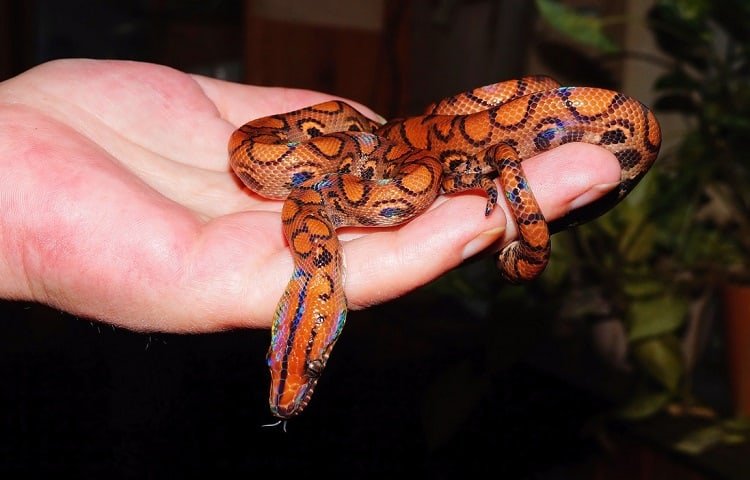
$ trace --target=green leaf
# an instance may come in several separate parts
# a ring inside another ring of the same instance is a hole
[[[750,433],[750,418],[739,417],[735,418],[728,419],[722,422],[722,427],[727,431],[735,433]]]
[[[577,42],[605,53],[613,53],[619,50],[618,46],[603,33],[603,21],[595,16],[582,14],[569,7],[565,6],[554,0],[534,0],[537,8],[542,18],[558,31]]]
[[[651,223],[640,226],[638,235],[630,235],[629,229],[624,233],[623,238],[627,237],[628,244],[623,240],[620,246],[623,257],[628,262],[633,263],[645,260],[653,254],[654,250],[657,231],[657,226]]]
[[[671,398],[670,394],[666,392],[644,392],[635,395],[623,406],[618,409],[616,413],[619,417],[629,420],[639,420],[650,416],[656,413],[666,406]]]
[[[662,294],[664,291],[664,284],[660,281],[649,279],[644,279],[639,277],[632,281],[627,282],[623,284],[623,288],[624,292],[628,297],[633,298],[652,297],[658,294]]]
[[[747,437],[744,435],[736,433],[725,433],[721,440],[723,444],[730,445],[736,445],[741,444],[747,441]]]
[[[644,299],[633,299],[627,314],[627,324],[629,328],[628,332],[630,341],[637,341],[674,332],[684,323],[687,312],[687,303],[673,295],[663,295],[656,297],[652,297]]]
[[[681,452],[692,455],[697,455],[718,444],[722,441],[725,435],[720,426],[713,425],[692,432],[675,444],[675,449]]]
[[[679,352],[679,344],[676,339],[670,335],[660,337],[652,338],[638,342],[633,345],[633,354],[635,358],[648,374],[663,386],[670,392],[675,393],[682,377],[683,369],[681,354]]]
[[[660,0],[660,4],[668,6],[676,10],[681,18],[692,21],[699,20],[705,17],[711,6],[711,2],[708,0]]]

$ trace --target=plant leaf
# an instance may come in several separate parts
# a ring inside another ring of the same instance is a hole
[[[651,279],[636,278],[635,280],[626,282],[623,285],[623,290],[628,297],[634,298],[651,297],[664,292],[664,286],[662,282]]]
[[[624,258],[627,262],[634,263],[639,261],[643,261],[653,254],[657,230],[657,226],[652,223],[648,223],[641,226],[638,230],[638,235],[628,235],[631,233],[628,228],[623,235],[623,239],[620,243],[621,252]]]
[[[613,53],[619,50],[618,46],[603,33],[603,23],[601,19],[595,16],[582,14],[569,7],[565,6],[554,0],[535,0],[536,6],[542,18],[554,28],[576,42],[606,53]]]
[[[668,403],[671,397],[669,393],[665,392],[644,392],[634,396],[623,406],[618,409],[616,413],[619,417],[629,420],[639,420],[650,416],[658,412]]]
[[[687,311],[687,304],[683,300],[671,295],[664,295],[645,299],[632,299],[627,317],[629,329],[629,335],[630,341],[638,341],[674,332],[683,324]]]
[[[744,443],[748,438],[744,435],[735,433],[724,433],[724,434],[721,440],[723,444],[730,445],[736,445]]]
[[[675,449],[686,454],[695,455],[702,453],[709,448],[718,444],[724,439],[724,433],[720,426],[714,425],[691,432],[675,444]]]
[[[727,431],[735,433],[750,433],[750,418],[740,417],[728,419],[722,422],[722,427]]]
[[[651,338],[638,342],[633,345],[633,352],[634,356],[639,363],[650,376],[656,380],[670,392],[676,391],[682,377],[683,369],[682,360],[679,351],[679,342],[675,349],[676,339],[670,335],[666,335],[661,337]]]

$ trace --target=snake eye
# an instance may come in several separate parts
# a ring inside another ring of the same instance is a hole
[[[307,362],[306,369],[306,375],[312,379],[316,379],[320,377],[324,368],[324,362],[320,359],[315,359]]]

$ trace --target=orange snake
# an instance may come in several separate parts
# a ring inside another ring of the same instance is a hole
[[[250,189],[264,197],[284,201],[281,217],[284,233],[294,259],[293,275],[276,309],[267,359],[271,374],[270,407],[273,414],[284,421],[304,410],[345,322],[347,303],[344,294],[341,248],[335,232],[338,227],[395,225],[409,220],[427,209],[438,194],[484,189],[488,197],[485,215],[490,214],[498,198],[496,177],[518,228],[518,240],[502,249],[497,263],[504,277],[513,282],[532,279],[542,272],[550,256],[549,229],[523,174],[520,162],[538,153],[568,142],[584,142],[601,146],[616,155],[621,167],[620,183],[596,213],[587,213],[580,221],[588,220],[621,200],[650,168],[658,153],[662,136],[655,116],[639,102],[618,92],[586,87],[563,87],[548,77],[534,76],[490,85],[450,97],[428,107],[424,115],[377,124],[343,102],[331,101],[292,112],[256,119],[235,130],[229,141],[230,163],[235,173]]]

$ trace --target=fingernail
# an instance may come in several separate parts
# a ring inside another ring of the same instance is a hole
[[[601,197],[605,193],[610,191],[621,183],[617,182],[598,184],[594,186],[575,199],[570,204],[570,209],[574,210],[587,204]]]
[[[374,112],[373,113],[371,118],[375,121],[381,124],[385,124],[387,120],[385,118]]]
[[[504,232],[506,227],[496,227],[482,232],[466,244],[462,252],[462,259],[465,260],[485,249],[500,237]]]

